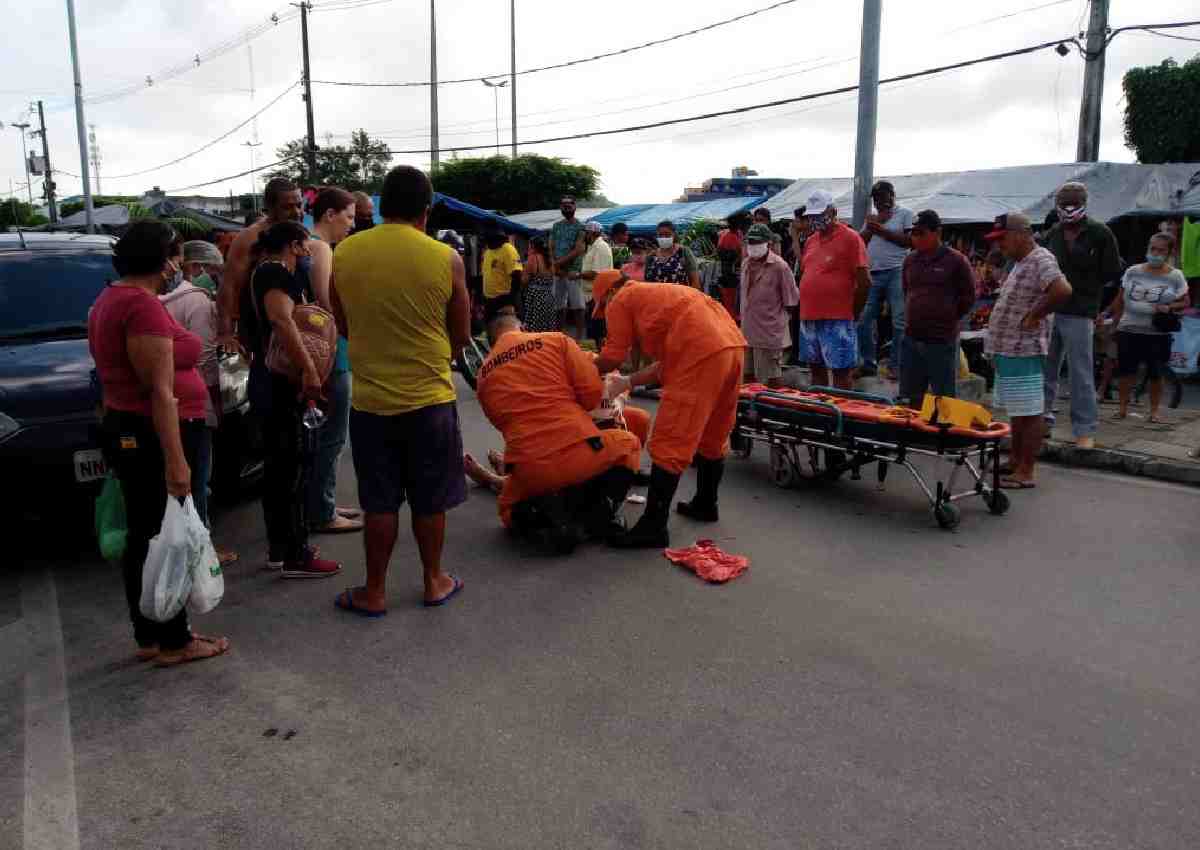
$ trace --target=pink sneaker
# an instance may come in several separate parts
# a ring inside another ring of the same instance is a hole
[[[317,557],[315,550],[310,549],[306,558],[302,560],[285,563],[282,568],[282,577],[288,579],[315,579],[328,578],[339,574],[343,566],[338,562]]]

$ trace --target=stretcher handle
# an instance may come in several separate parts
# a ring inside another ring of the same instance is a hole
[[[881,404],[889,406],[895,406],[895,400],[886,396],[822,386],[810,386],[807,391],[843,398]]]
[[[843,413],[840,408],[831,403],[787,394],[767,391],[756,394],[755,400],[764,398],[787,402],[801,406],[821,409],[831,412],[835,418],[836,425],[835,430],[835,435],[841,437],[843,433]]]

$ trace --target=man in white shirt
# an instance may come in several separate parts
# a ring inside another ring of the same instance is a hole
[[[593,319],[594,305],[592,298],[592,284],[597,272],[614,269],[612,249],[604,238],[602,227],[598,222],[588,222],[585,226],[584,234],[586,249],[578,277],[582,282],[583,297],[586,303],[586,313],[588,317],[588,336],[597,341],[604,337],[603,320]]]
[[[913,212],[897,205],[894,187],[889,181],[878,181],[872,189],[871,196],[876,212],[867,216],[866,223],[860,234],[866,244],[872,282],[867,303],[860,318],[858,327],[859,347],[862,366],[860,374],[868,376],[877,374],[877,350],[876,327],[884,299],[889,305],[893,327],[893,349],[892,366],[898,377],[902,367],[899,356],[899,342],[905,333],[905,303],[902,282],[902,269],[911,245],[907,231],[913,227]]]

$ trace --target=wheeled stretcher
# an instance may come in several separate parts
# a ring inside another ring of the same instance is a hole
[[[916,410],[900,407],[886,397],[820,387],[774,390],[752,383],[741,388],[736,426],[730,439],[734,455],[749,458],[756,441],[768,445],[771,476],[776,486],[788,488],[803,480],[833,481],[850,471],[852,480],[860,480],[863,467],[875,464],[881,488],[891,464],[901,465],[910,473],[929,500],[934,517],[942,528],[952,529],[958,525],[962,515],[955,502],[979,495],[993,514],[1002,515],[1009,509],[1009,498],[1000,488],[1000,443],[1012,434],[1008,424],[994,423],[985,428],[966,428],[925,422]],[[931,484],[911,460],[917,456],[934,458],[950,464],[949,478]],[[963,490],[954,490],[964,473],[967,477]]]

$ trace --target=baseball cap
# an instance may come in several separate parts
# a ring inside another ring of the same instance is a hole
[[[602,228],[598,222],[590,221],[585,224],[585,231],[591,233],[602,233]]]
[[[592,284],[592,296],[595,306],[593,313],[593,318],[602,318],[604,305],[603,301],[612,287],[627,277],[620,270],[612,269],[597,272]]]
[[[747,242],[754,242],[759,243],[771,241],[773,234],[770,228],[763,224],[755,224],[747,230],[746,238]]]
[[[1006,232],[1031,232],[1032,228],[1030,219],[1022,213],[1010,213],[997,216],[994,222],[993,230],[985,235],[985,240],[996,240],[1002,238]]]
[[[806,215],[810,216],[818,216],[823,214],[833,203],[834,196],[830,191],[823,189],[817,189],[811,193],[805,204]]]
[[[917,213],[912,222],[909,229],[920,228],[931,231],[941,228],[942,222],[939,215],[936,211],[927,209]]]
[[[209,265],[224,266],[224,259],[219,250],[211,243],[201,240],[194,240],[183,243],[183,261],[200,263]]]

